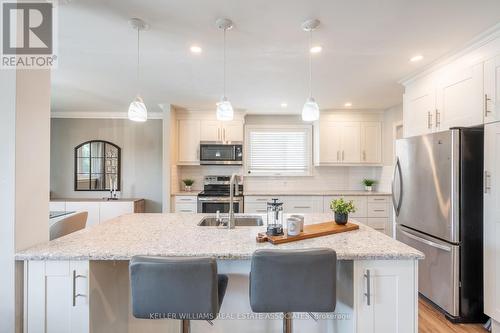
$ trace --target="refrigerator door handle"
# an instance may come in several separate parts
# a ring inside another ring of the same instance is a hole
[[[401,207],[403,192],[403,185],[402,180],[401,167],[399,157],[398,157],[396,161],[393,178],[392,185],[392,201],[396,216],[398,216]],[[399,179],[400,188],[399,193],[399,198],[396,199],[395,194],[395,189],[396,175]]]
[[[449,252],[453,251],[452,250],[452,248],[444,245],[439,244],[434,242],[417,236],[406,231],[400,229],[399,231],[405,235],[406,236],[417,241],[433,247],[436,248]]]

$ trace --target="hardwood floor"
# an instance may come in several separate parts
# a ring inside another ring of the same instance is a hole
[[[419,333],[487,333],[488,331],[483,328],[481,324],[453,324],[448,321],[441,312],[437,310],[430,304],[420,297],[419,302]]]

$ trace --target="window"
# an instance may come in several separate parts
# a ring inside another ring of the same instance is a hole
[[[311,174],[312,154],[312,129],[311,125],[288,125],[284,126],[258,125],[248,125],[246,128],[246,170],[247,174],[255,176],[307,176]]]
[[[103,191],[115,188],[118,192],[120,189],[120,148],[114,144],[106,141],[96,140],[81,143],[75,149],[75,164],[74,187],[75,191]]]

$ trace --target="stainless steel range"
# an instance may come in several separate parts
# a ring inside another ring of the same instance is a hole
[[[200,213],[229,213],[230,201],[230,176],[204,176],[204,190],[198,194],[198,207],[197,211]],[[243,185],[238,182],[235,186],[233,205],[234,209],[234,213],[242,213],[244,201],[243,192]]]

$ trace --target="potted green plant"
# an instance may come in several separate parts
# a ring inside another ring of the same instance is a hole
[[[184,190],[187,192],[191,192],[192,186],[194,184],[194,180],[190,179],[184,179],[182,180],[184,184]]]
[[[365,179],[367,178],[363,179],[362,183],[365,187],[365,191],[371,192],[373,190],[373,186],[377,183],[377,181],[372,179]]]
[[[347,223],[348,219],[348,214],[356,211],[356,209],[353,203],[353,201],[346,201],[342,198],[332,200],[330,204],[330,208],[334,213],[334,218],[336,223],[340,225],[343,225]]]

